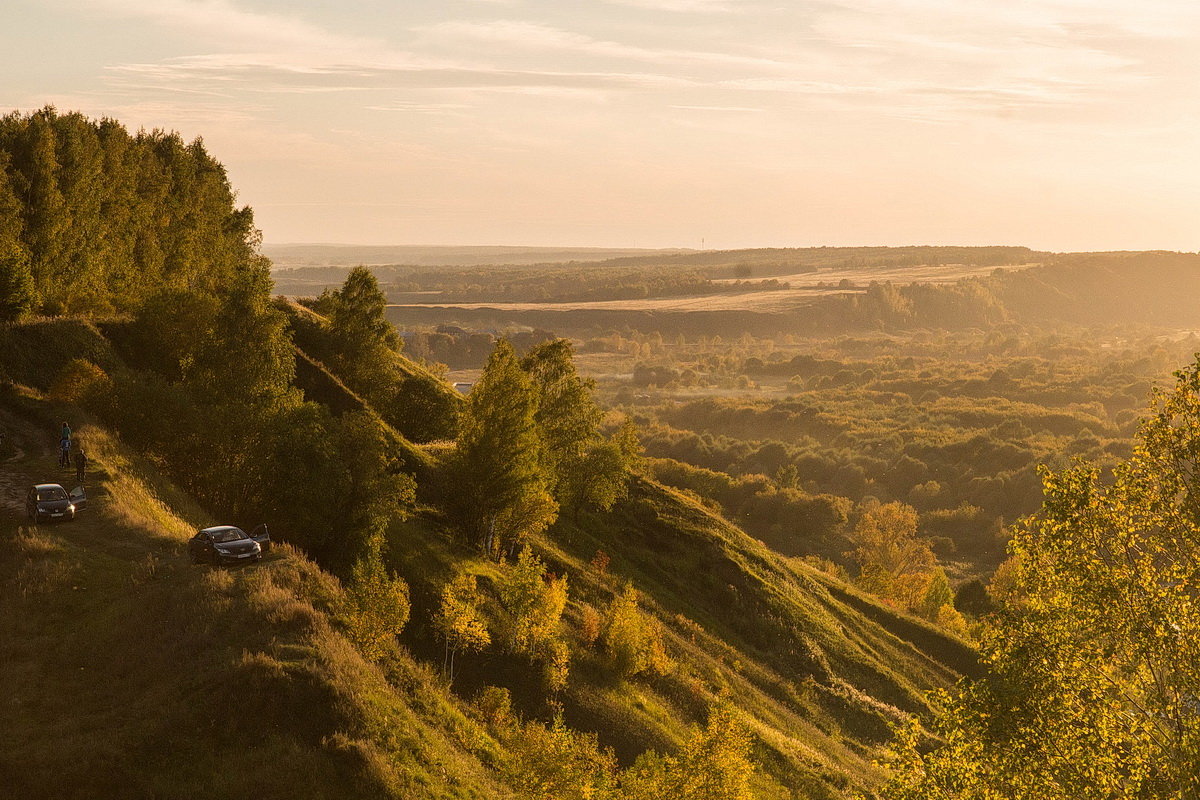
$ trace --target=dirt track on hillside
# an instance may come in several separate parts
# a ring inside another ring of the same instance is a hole
[[[0,426],[9,442],[16,449],[0,462],[0,509],[23,518],[25,511],[25,492],[32,483],[39,482],[73,483],[74,469],[59,468],[56,464],[52,442],[53,433],[46,434],[29,422],[4,409],[0,409]],[[30,474],[30,467],[34,467],[35,474]]]

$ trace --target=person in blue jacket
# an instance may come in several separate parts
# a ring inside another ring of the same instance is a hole
[[[59,467],[70,467],[71,429],[65,420],[62,424],[59,446],[60,451],[59,456]]]

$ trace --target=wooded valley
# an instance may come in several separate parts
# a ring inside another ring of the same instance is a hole
[[[615,798],[1190,798],[1200,774],[1200,614],[1195,455],[1200,446],[1200,368],[1195,361],[1200,255],[1175,253],[1046,254],[1022,248],[834,248],[623,255],[593,263],[271,268],[252,218],[203,144],[47,109],[0,119],[0,425],[6,430],[0,487],[14,493],[53,474],[51,448],[60,420],[70,420],[93,463],[87,511],[78,523],[29,524],[8,501],[0,527],[0,677],[13,716],[0,730],[0,781],[21,796],[213,796]],[[258,564],[229,569],[187,563],[186,541],[198,528],[221,523],[250,528],[266,520],[279,544]]]

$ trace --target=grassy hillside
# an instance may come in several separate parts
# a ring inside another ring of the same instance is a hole
[[[523,716],[549,721],[558,707],[571,727],[595,733],[627,765],[644,750],[677,751],[722,696],[744,711],[755,735],[756,792],[761,798],[841,797],[877,785],[882,773],[873,763],[903,712],[924,712],[923,691],[948,685],[975,666],[969,647],[922,622],[899,615],[821,572],[778,555],[686,496],[642,478],[612,513],[565,517],[534,545],[553,572],[568,575],[571,599],[565,617],[575,653],[567,688],[551,704],[531,663],[494,649],[462,658],[451,694],[437,671],[444,653],[430,625],[436,594],[453,570],[477,573],[492,600],[499,567],[456,541],[432,507],[390,527],[390,558],[412,588],[413,610],[401,654],[382,666],[365,663],[339,631],[340,584],[293,549],[284,547],[257,567],[233,571],[188,565],[182,545],[195,526],[217,522],[94,423],[79,431],[97,466],[91,507],[76,523],[28,529],[10,507],[1,530],[9,545],[0,555],[4,603],[17,610],[2,621],[0,678],[17,696],[18,720],[0,740],[0,774],[30,797],[119,793],[118,786],[157,796],[185,796],[217,772],[224,776],[209,794],[233,797],[264,786],[268,796],[506,796],[511,775],[496,740],[471,715],[471,702],[486,685],[506,686]],[[579,631],[586,613],[607,607],[627,580],[640,592],[644,609],[660,625],[672,668],[657,677],[616,678],[599,647],[582,641]],[[24,484],[55,476],[44,435],[61,418],[80,419],[78,410],[54,407],[33,389],[18,389],[5,402],[4,422],[21,449],[2,469],[10,501]],[[83,346],[117,370],[121,359],[98,328],[64,320],[6,332],[6,365],[35,387],[54,385],[57,364],[21,357],[35,330],[48,352],[70,353]],[[325,388],[313,398],[336,408],[333,395],[355,398],[323,365],[307,359]],[[442,446],[415,448],[393,432],[433,475]],[[111,768],[99,773],[88,766],[99,729]],[[425,482],[421,495],[454,490]]]
[[[111,344],[94,323],[83,319],[43,318],[29,321],[23,324],[0,326],[0,376],[9,381],[23,384],[45,390],[50,387],[62,365],[75,358],[84,358],[106,370],[119,361]]]
[[[577,522],[563,520],[537,544],[553,572],[568,576],[572,600],[567,612],[576,636],[587,608],[605,608],[628,579],[663,630],[675,667],[668,675],[626,681],[612,676],[599,649],[582,644],[563,698],[569,724],[595,732],[627,762],[646,749],[674,751],[718,696],[729,696],[752,722],[758,742],[756,756],[763,769],[758,781],[759,797],[839,797],[874,786],[883,774],[873,762],[890,736],[889,726],[907,713],[926,712],[924,693],[978,670],[972,648],[924,622],[900,615],[850,587],[797,561],[783,558],[687,497],[647,480],[637,480],[628,499],[610,514],[586,515]],[[434,519],[424,516],[392,527],[392,559],[414,588],[414,620],[405,639],[413,650],[435,660],[442,656],[425,629],[437,588],[463,563],[488,587],[496,582],[496,566],[455,545]],[[529,663],[494,652],[462,659],[456,689],[468,697],[489,683],[509,687],[528,713],[545,713]],[[602,570],[593,562],[599,550],[612,558]]]
[[[44,442],[62,411],[27,395],[7,398],[0,421],[19,451],[0,466],[4,505],[0,529],[0,683],[5,686],[5,724],[0,727],[0,782],[13,797],[69,797],[502,797],[507,795],[478,760],[496,746],[441,690],[430,670],[403,656],[382,668],[365,662],[338,630],[339,583],[293,549],[282,545],[257,567],[232,570],[190,565],[183,544],[198,525],[218,522],[177,492],[103,429],[88,423],[77,430],[95,465],[88,482],[89,508],[70,524],[27,526],[19,509],[22,488],[35,481],[63,480]]]

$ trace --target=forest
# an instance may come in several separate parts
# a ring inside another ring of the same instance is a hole
[[[1189,798],[1200,774],[1200,622],[1194,457],[1200,446],[1200,368],[1186,295],[1198,257],[1171,253],[1052,255],[1019,248],[860,248],[635,256],[600,264],[575,290],[643,300],[630,285],[693,292],[697,310],[586,312],[396,307],[390,294],[402,271],[353,268],[313,293],[291,292],[263,255],[254,221],[203,144],[46,109],[0,122],[0,420],[12,436],[3,485],[33,482],[48,462],[41,433],[70,418],[95,462],[87,517],[78,527],[30,525],[5,506],[0,578],[0,680],[14,696],[13,721],[0,736],[0,778],[28,797],[119,795],[240,797],[249,792],[349,797],[676,798]],[[280,545],[260,564],[232,571],[187,564],[183,546],[196,527],[221,522],[250,527],[266,519]],[[539,267],[454,269],[438,291],[526,301]],[[793,288],[761,284],[787,274],[833,282],[792,310],[735,310],[749,295],[781,295]],[[939,280],[861,284],[835,271],[912,270]],[[70,731],[105,730],[107,771],[88,769],[91,741]],[[250,777],[219,765],[246,763],[239,741],[261,742]],[[595,265],[546,265],[550,288]],[[164,652],[203,672],[164,668]],[[91,681],[89,669],[121,675],[121,681]]]

